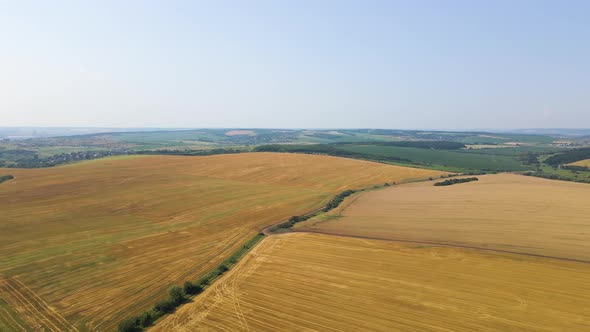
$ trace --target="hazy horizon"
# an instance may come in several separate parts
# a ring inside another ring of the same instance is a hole
[[[374,129],[410,131],[415,130],[451,131],[455,130],[476,131],[492,131],[496,130],[500,131],[504,130],[508,131],[529,130],[590,130],[590,127],[527,127],[506,129],[498,128],[473,128],[469,127],[461,128],[422,127],[403,128],[393,127],[356,127],[352,126],[338,127],[278,127],[256,126],[251,126],[245,127],[241,126],[233,127],[224,126],[180,127],[135,126],[49,126],[38,126],[16,125],[8,126],[1,125],[0,129],[9,128],[17,129],[22,128],[69,129],[125,129],[140,130],[138,129],[185,130],[212,129],[268,129],[301,130],[336,130],[340,129],[344,130],[363,129],[373,130]]]
[[[259,128],[316,129],[375,128],[438,130],[580,129],[590,127],[590,42],[589,3],[584,1],[555,2],[547,1],[497,1],[489,3],[462,1],[361,1],[235,2],[152,1],[48,2],[0,2],[0,73],[0,127],[173,128]]]

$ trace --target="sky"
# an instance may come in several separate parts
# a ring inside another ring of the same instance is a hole
[[[491,128],[590,128],[590,1],[497,0],[445,1],[348,1],[344,0],[204,1],[55,1],[0,0],[0,126],[168,127],[337,128],[458,129]]]

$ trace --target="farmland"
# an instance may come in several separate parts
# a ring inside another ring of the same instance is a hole
[[[563,149],[547,146],[526,146],[510,147],[497,145],[492,148],[468,148],[464,144],[453,141],[392,141],[390,142],[371,142],[320,144],[307,145],[289,144],[274,144],[257,146],[254,150],[261,152],[282,152],[320,154],[383,162],[393,164],[455,172],[477,172],[518,171],[534,170],[538,163],[537,155],[559,152]]]
[[[126,132],[114,128],[110,133],[107,128],[98,129],[94,134],[90,128],[64,128],[60,130],[53,128],[0,128],[0,167],[47,167],[48,161],[57,158],[61,164],[83,159],[92,159],[109,155],[121,155],[149,151],[154,152],[163,150],[190,151],[199,151],[223,148],[229,148],[248,151],[255,147],[268,144],[296,144],[308,146],[313,145],[321,147],[328,145],[349,144],[355,142],[359,146],[375,143],[399,144],[407,147],[416,145],[443,143],[447,146],[449,142],[457,145],[470,144],[477,146],[503,147],[500,149],[477,149],[479,153],[499,154],[508,153],[512,148],[518,154],[527,151],[538,152],[553,148],[553,138],[548,136],[501,133],[424,131],[367,129],[340,130],[244,129],[246,128],[166,130],[139,131],[130,129]],[[503,156],[496,160],[490,157],[465,156],[452,154],[447,156],[440,151],[430,156],[425,149],[421,151],[412,151],[418,155],[414,163],[428,164],[432,168],[454,171],[468,169],[479,169],[486,166],[494,170],[515,170],[512,166],[521,167],[520,163]],[[385,151],[367,151],[374,154],[372,159],[409,159],[403,155],[410,150],[399,150],[395,152]],[[459,158],[446,167],[438,163],[446,161],[450,159]],[[463,161],[470,161],[463,167],[457,165]],[[488,150],[503,150],[494,153]]]
[[[578,161],[571,164],[569,165],[585,167],[590,168],[590,159],[586,159],[584,160]]]
[[[52,331],[81,330],[114,330],[119,321],[143,311],[165,296],[168,286],[195,279],[212,269],[266,225],[319,207],[340,191],[389,182],[398,182],[441,175],[443,173],[332,157],[288,154],[250,153],[245,154],[198,157],[164,156],[132,156],[101,159],[52,168],[0,170],[0,174],[12,174],[15,178],[1,185],[0,247],[0,329],[22,326],[28,329],[43,329]]]
[[[151,331],[188,331],[197,330],[226,331],[266,331],[289,330],[339,331],[552,331],[581,331],[590,329],[590,285],[587,281],[590,265],[563,261],[448,247],[428,246],[315,234],[292,233],[267,237],[237,266],[194,301],[182,307],[174,314],[163,319]]]
[[[490,149],[479,149],[475,151],[457,151],[453,150],[449,151],[387,146],[363,145],[344,145],[337,148],[347,151],[372,155],[379,159],[380,156],[391,157],[405,158],[415,162],[434,165],[441,165],[452,170],[466,170],[471,169],[478,170],[482,169],[487,170],[511,170],[518,171],[530,169],[512,155],[505,155],[504,148]],[[508,148],[513,152],[514,148]]]
[[[542,179],[509,174],[478,176],[479,181],[449,186],[435,187],[431,181],[398,186],[354,196],[338,210],[331,212],[331,216],[321,216],[303,223],[301,229],[337,234],[440,243],[469,246],[523,253],[590,261],[590,206],[587,202],[590,195],[590,185]]]
[[[530,174],[538,177],[542,177],[551,179],[555,179],[565,181],[572,181],[586,183],[590,183],[590,171],[583,169],[575,169],[568,166],[564,166],[556,168],[546,165],[542,165],[539,171],[536,171]]]

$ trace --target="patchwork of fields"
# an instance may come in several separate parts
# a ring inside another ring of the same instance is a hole
[[[244,260],[193,302],[182,307],[174,314],[163,319],[151,331],[266,331],[289,330],[330,331],[546,331],[579,331],[590,330],[590,285],[587,281],[590,265],[586,264],[508,254],[499,254],[459,248],[417,245],[316,234],[293,233],[266,237]]]
[[[52,168],[32,169],[0,169],[0,173],[12,174],[16,178],[0,186],[0,253],[0,330],[18,329],[55,331],[78,330],[114,330],[119,321],[143,311],[165,296],[168,286],[195,279],[218,264],[263,227],[296,214],[300,214],[323,205],[335,194],[345,189],[438,176],[444,173],[332,157],[289,154],[251,153],[202,157],[156,156],[111,158]]]
[[[298,225],[299,229],[345,235],[441,243],[476,247],[586,261],[590,261],[590,203],[590,185],[506,174],[477,176],[480,181],[441,187],[433,186],[433,182],[424,182],[402,185],[365,193],[351,197],[340,209]]]

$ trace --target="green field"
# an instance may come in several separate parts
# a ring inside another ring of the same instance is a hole
[[[541,172],[536,172],[535,175],[547,178],[554,178],[557,180],[562,180],[580,182],[590,182],[590,171],[583,171],[571,170],[559,168],[554,168],[550,166],[544,165],[541,168]]]
[[[564,149],[562,148],[546,146],[519,146],[517,147],[512,147],[490,148],[473,149],[469,149],[461,152],[466,152],[474,154],[502,155],[509,156],[519,156],[528,153],[542,154],[547,153],[552,153],[557,152]]]
[[[367,154],[373,156],[377,159],[381,156],[403,158],[437,168],[441,166],[448,170],[462,171],[469,170],[510,171],[521,171],[530,170],[531,166],[526,166],[513,155],[482,153],[477,150],[463,150],[459,151],[455,150],[436,150],[412,148],[384,146],[364,145],[343,145],[336,148],[352,152]],[[502,148],[487,150],[502,150]],[[512,149],[511,154],[516,153]]]
[[[337,129],[329,130],[283,129],[241,129],[222,128],[216,129],[166,130],[118,132],[106,132],[68,136],[36,137],[28,139],[4,139],[0,134],[0,167],[44,167],[76,161],[97,158],[85,156],[66,156],[70,154],[89,152],[100,152],[106,155],[116,155],[141,151],[170,150],[204,150],[220,148],[236,148],[247,151],[253,147],[268,144],[298,144],[302,145],[323,144],[357,143],[413,141],[448,141],[461,144],[476,144],[507,145],[520,144],[537,145],[530,150],[538,151],[553,141],[550,136],[476,132],[455,132],[373,129]],[[422,151],[413,154],[416,163],[425,163],[427,167],[452,171],[473,170],[482,168],[496,170],[515,169],[513,164],[506,160],[464,159],[459,156],[450,156],[450,160],[440,156],[441,153],[432,156],[433,160]],[[61,160],[57,163],[50,161],[53,156]],[[395,151],[385,151],[386,155],[395,155]],[[502,153],[510,154],[510,150],[503,150]],[[463,159],[469,162],[462,166]],[[388,162],[397,162],[393,160],[384,160]],[[46,159],[40,163],[39,159]]]

